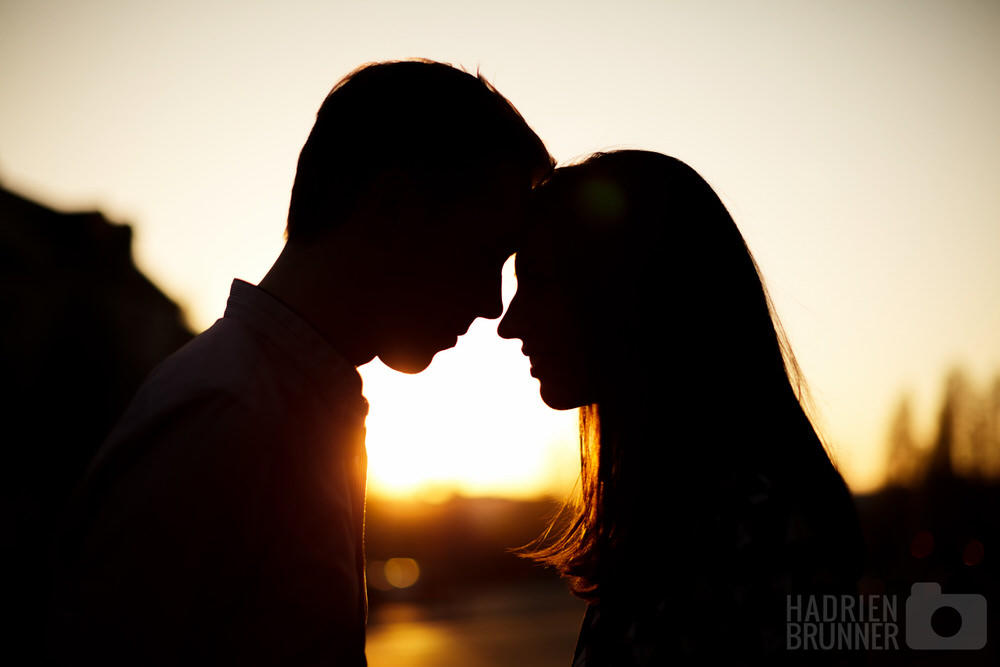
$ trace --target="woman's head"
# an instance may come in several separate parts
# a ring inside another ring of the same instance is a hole
[[[710,186],[688,165],[659,153],[630,150],[596,154],[577,164],[559,169],[537,190],[529,236],[517,252],[518,291],[498,330],[502,337],[521,339],[546,404],[558,409],[581,407],[581,498],[556,540],[528,554],[560,568],[584,597],[596,597],[620,568],[661,543],[667,526],[680,536],[696,532],[737,480],[765,476],[815,523],[837,525],[840,536],[854,530],[848,493],[798,401],[799,376],[753,258],[731,216]]]
[[[715,192],[693,169],[676,159],[653,152],[630,150],[595,154],[579,164],[559,169],[537,192],[531,232],[515,258],[519,289],[498,331],[506,338],[521,338],[545,400],[552,408],[563,409],[626,398],[631,392],[648,396],[649,384],[670,390],[678,399],[725,385],[728,391],[744,391],[750,378],[766,371],[785,379],[781,348],[758,270],[735,224]]]

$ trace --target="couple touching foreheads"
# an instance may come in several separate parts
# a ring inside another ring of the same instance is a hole
[[[397,371],[420,372],[477,319],[501,316],[501,266],[516,252],[517,292],[498,328],[501,337],[520,339],[545,402],[555,409],[581,408],[581,493],[529,555],[556,567],[588,605],[573,665],[746,664],[784,662],[785,595],[853,592],[862,561],[862,543],[850,496],[800,404],[800,378],[749,250],[721,200],[698,174],[678,159],[637,149],[598,153],[561,169],[512,105],[486,81],[445,64],[416,60],[365,65],[346,77],[328,94],[301,154],[290,201],[285,248],[258,286],[234,280],[224,317],[153,371],[91,465],[58,532],[49,647],[54,660],[99,664],[363,665],[366,612],[363,545],[366,402],[357,368],[377,357]]]

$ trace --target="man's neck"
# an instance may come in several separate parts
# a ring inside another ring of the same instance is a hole
[[[259,287],[278,299],[297,313],[316,330],[342,355],[355,366],[366,364],[374,358],[373,337],[369,331],[371,316],[370,304],[358,286],[358,274],[363,268],[355,266],[358,255],[329,243],[310,245],[287,243],[272,267],[261,281]]]

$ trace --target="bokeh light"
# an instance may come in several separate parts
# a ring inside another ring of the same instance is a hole
[[[408,588],[412,586],[418,581],[420,574],[420,569],[417,561],[411,558],[405,558],[398,557],[389,559],[385,562],[384,569],[385,580],[393,587],[400,589]]]
[[[910,552],[913,557],[919,559],[927,558],[934,551],[934,538],[932,534],[926,531],[921,531],[916,534],[911,542],[910,548]]]
[[[977,565],[982,562],[985,555],[985,549],[983,543],[977,540],[972,540],[965,547],[963,555],[963,561],[965,565],[972,566]]]

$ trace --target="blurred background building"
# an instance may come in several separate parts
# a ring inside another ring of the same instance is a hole
[[[3,469],[3,570],[7,575],[4,598],[9,610],[6,650],[31,639],[45,604],[46,552],[50,532],[76,482],[144,377],[158,362],[193,337],[178,307],[138,270],[132,260],[130,227],[110,222],[99,212],[62,213],[0,187],[0,341],[0,377],[3,383],[4,462]]]

